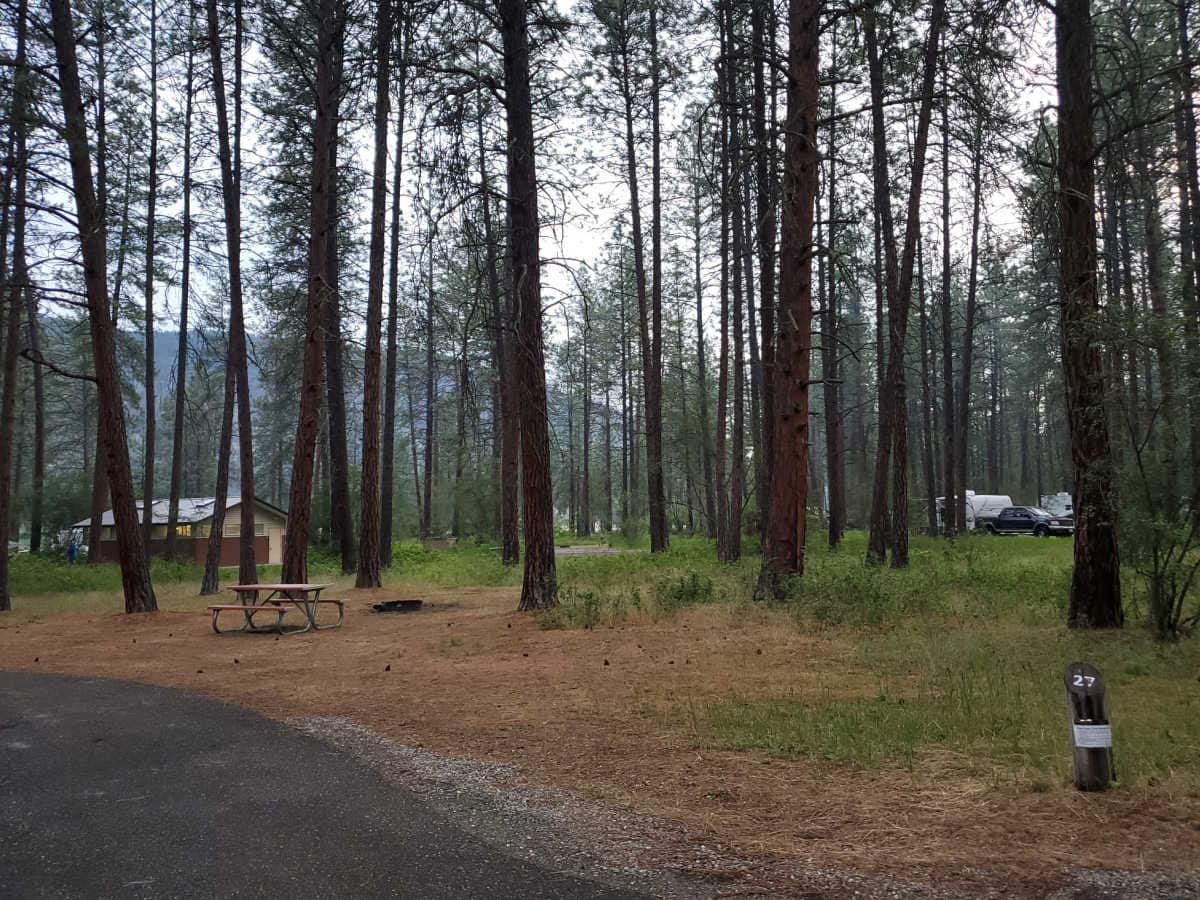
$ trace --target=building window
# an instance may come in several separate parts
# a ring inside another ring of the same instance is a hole
[[[116,536],[115,533],[115,526],[104,526],[102,529],[102,540],[108,541],[115,540]]]
[[[194,533],[197,538],[206,538],[209,536],[210,526],[206,523],[196,524]],[[186,526],[190,529],[192,526]]]
[[[265,523],[255,523],[254,530],[256,536],[265,536],[267,527]]]
[[[240,537],[241,534],[240,523],[228,523],[223,530],[223,537]]]
[[[187,538],[192,536],[192,526],[189,524],[178,524],[176,530],[177,536]]]

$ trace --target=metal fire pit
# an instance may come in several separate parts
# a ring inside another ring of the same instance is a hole
[[[417,611],[422,608],[424,601],[420,599],[399,599],[397,600],[388,600],[372,604],[372,609],[377,612],[381,613],[390,612],[397,612],[401,613]]]

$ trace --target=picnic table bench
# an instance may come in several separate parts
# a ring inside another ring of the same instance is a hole
[[[233,604],[215,604],[207,607],[212,617],[212,628],[218,634],[233,632],[273,632],[283,634],[302,633],[339,627],[344,621],[344,599],[321,599],[321,592],[333,584],[300,583],[296,584],[263,584],[233,585],[228,589],[238,594],[241,602]],[[339,610],[336,623],[317,624],[317,612],[320,604],[335,604]],[[239,628],[222,630],[218,625],[221,612],[233,612],[241,615],[243,620]],[[283,623],[284,615],[295,608],[305,615],[305,625],[297,627],[286,627]],[[255,625],[254,616],[261,613],[275,615],[275,621],[268,625]],[[265,594],[265,598],[259,599],[259,594]]]

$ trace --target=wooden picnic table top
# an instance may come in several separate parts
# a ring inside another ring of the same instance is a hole
[[[285,592],[316,592],[333,586],[333,583],[295,583],[291,584],[264,584],[230,585],[228,589],[237,592],[276,591]]]

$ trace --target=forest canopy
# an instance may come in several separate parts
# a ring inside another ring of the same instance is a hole
[[[850,6],[807,0],[577,0],[451,0],[3,0],[0,30],[0,309],[0,528],[15,548],[46,554],[98,535],[110,508],[128,610],[155,608],[146,556],[181,554],[180,500],[238,497],[238,522],[216,515],[208,535],[204,591],[218,590],[221,539],[239,533],[239,579],[255,580],[255,502],[288,511],[282,574],[303,581],[309,548],[329,549],[360,586],[378,585],[399,538],[478,540],[525,569],[522,609],[555,604],[554,532],[613,535],[666,553],[673,534],[705,534],[724,562],[763,550],[757,597],[783,600],[803,573],[805,542],[840,543],[847,528],[868,530],[867,564],[906,567],[910,531],[957,537],[974,526],[972,495],[1036,507],[1059,493],[1072,497],[1075,558],[1069,624],[1105,628],[1123,623],[1119,558],[1147,584],[1153,627],[1166,637],[1188,630],[1200,482],[1200,218],[1191,3],[1138,0],[872,2]],[[0,565],[0,609],[8,606],[7,554]],[[150,509],[166,501],[161,548]]]

